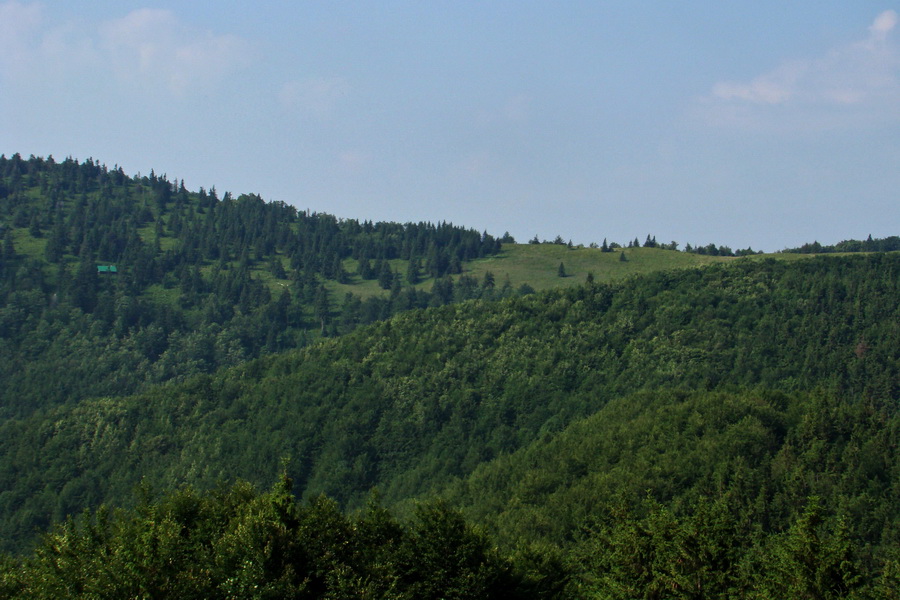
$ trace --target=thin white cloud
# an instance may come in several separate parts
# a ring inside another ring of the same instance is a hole
[[[887,10],[880,14],[869,28],[873,41],[878,42],[884,42],[888,34],[896,27],[898,19],[897,13],[892,10]]]
[[[288,82],[283,85],[278,95],[279,101],[285,110],[305,116],[320,119],[325,119],[331,116],[338,103],[348,95],[350,87],[347,81],[339,76],[329,78],[310,78]]]
[[[900,119],[900,52],[892,36],[898,21],[898,14],[889,9],[878,15],[869,28],[869,36],[856,43],[835,48],[819,58],[789,61],[747,82],[722,81],[714,85],[709,96],[702,101],[704,116],[717,125],[759,126],[769,118],[790,117],[794,127],[821,128],[846,124]]]
[[[42,22],[42,11],[40,5],[34,4],[26,4],[14,0],[0,4],[0,62],[5,70],[23,64],[27,59],[30,53],[29,48],[34,46],[36,34]]]
[[[216,83],[229,73],[248,64],[249,45],[236,35],[220,35],[190,27],[180,21],[170,10],[138,9],[122,18],[108,21],[99,27],[99,45],[121,78],[134,82],[142,81],[146,78],[165,85],[170,91],[181,94],[192,88],[199,88]]]
[[[789,100],[796,95],[796,88],[798,80],[808,69],[808,65],[798,62],[792,62],[782,66],[771,73],[760,76],[748,83],[720,82],[713,87],[713,97],[724,100],[736,100],[759,104],[781,104]]]
[[[177,95],[208,91],[209,86],[218,84],[229,74],[247,65],[251,53],[249,44],[238,36],[216,33],[188,25],[169,10],[138,9],[122,17],[99,23],[70,22],[49,24],[50,16],[42,5],[11,0],[0,5],[0,74],[16,77],[21,83],[36,82],[49,78],[77,78],[89,71],[93,80],[108,75],[115,84],[123,84],[145,90],[161,88]]]

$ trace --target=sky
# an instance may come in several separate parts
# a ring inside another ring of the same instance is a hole
[[[0,154],[96,160],[132,175],[157,171],[189,187],[244,193],[350,219],[405,222],[446,221],[498,235],[508,231],[520,242],[559,237],[581,244],[640,239],[774,251],[807,243],[900,235],[900,5],[887,0],[698,1],[454,0],[135,2],[128,0],[0,0]]]

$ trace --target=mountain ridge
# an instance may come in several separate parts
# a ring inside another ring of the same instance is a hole
[[[568,579],[567,596],[554,583],[548,597],[632,597],[641,590],[711,589],[721,596],[776,597],[785,589],[880,598],[900,571],[900,519],[895,501],[900,473],[897,400],[900,389],[900,252],[789,253],[732,257],[724,246],[682,253],[648,241],[581,249],[562,242],[523,244],[446,224],[360,223],[265,202],[257,196],[218,199],[214,190],[194,193],[155,174],[133,179],[94,162],[0,159],[0,301],[0,534],[5,550],[54,556],[33,534],[103,505],[133,507],[135,485],[153,494],[184,488],[188,504],[231,481],[268,487],[281,466],[304,507],[324,493],[349,513],[364,508],[377,488],[385,507],[405,520],[425,498],[441,498],[458,509],[535,578]],[[822,566],[812,575],[802,569],[807,556]],[[862,249],[893,243],[888,239],[860,242]]]

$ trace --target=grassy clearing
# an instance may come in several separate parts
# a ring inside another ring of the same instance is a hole
[[[390,292],[381,288],[377,280],[363,280],[357,275],[358,263],[355,259],[346,259],[343,266],[348,275],[348,283],[343,284],[332,281],[326,282],[326,287],[333,293],[335,298],[343,298],[346,293],[352,293],[364,300],[373,297],[386,296]],[[404,286],[408,285],[405,280],[408,262],[402,259],[388,260],[392,270],[401,276]],[[431,278],[424,279],[414,287],[430,290],[433,282]]]
[[[46,235],[39,238],[32,237],[27,228],[12,229],[13,246],[17,254],[37,258],[42,257],[47,243]]]
[[[604,254],[600,249],[584,248],[570,248],[566,246],[545,244],[517,244],[503,246],[502,252],[496,256],[478,260],[466,265],[466,273],[478,278],[482,278],[486,271],[492,272],[498,285],[508,277],[514,288],[526,283],[537,290],[582,284],[590,272],[599,283],[624,279],[632,275],[664,270],[695,267],[717,262],[736,260],[735,258],[707,256],[654,248],[627,248]],[[567,276],[560,278],[558,274],[560,262],[564,265]],[[626,257],[625,261],[619,260],[623,251]]]
[[[498,287],[508,280],[515,289],[526,283],[537,291],[582,284],[591,272],[597,282],[608,282],[625,279],[630,276],[664,270],[687,268],[737,260],[759,260],[769,258],[780,260],[802,260],[816,256],[812,254],[767,254],[741,258],[709,256],[655,248],[620,248],[606,254],[599,249],[550,244],[505,244],[500,254],[463,264],[464,274],[480,280],[490,270]],[[345,259],[344,268],[348,275],[348,283],[324,282],[335,302],[350,293],[364,300],[373,297],[385,297],[390,293],[381,288],[377,280],[362,280],[357,273],[358,265],[355,259]],[[31,236],[26,228],[13,229],[13,241],[18,254],[37,258],[43,256],[47,237],[35,238]],[[257,263],[250,268],[254,277],[264,282],[275,295],[293,283],[290,279],[275,279],[266,263]],[[163,303],[176,302],[180,290],[155,286],[145,293],[146,298]],[[390,261],[391,268],[405,280],[408,261],[398,259]],[[174,237],[162,236],[159,243],[163,250],[174,249],[179,242]],[[155,238],[154,225],[148,225],[138,231],[141,238],[148,242]],[[434,280],[423,275],[422,280],[416,287],[430,291]],[[202,274],[209,276],[214,267],[211,262],[201,265]],[[560,262],[565,266],[566,278],[558,275]],[[291,265],[286,257],[280,257],[287,272]],[[77,263],[77,257],[68,257],[70,262]],[[622,253],[627,257],[625,261],[619,260]],[[237,261],[232,261],[230,266],[237,267]]]
[[[492,272],[497,286],[503,285],[507,277],[514,288],[527,284],[538,291],[582,284],[591,272],[597,282],[610,282],[627,278],[631,276],[659,271],[688,268],[738,260],[762,260],[768,258],[793,261],[806,259],[816,255],[784,254],[768,254],[737,258],[702,255],[655,248],[624,248],[608,253],[592,248],[569,248],[565,246],[549,244],[506,244],[499,255],[464,264],[464,274],[481,280],[488,271]],[[362,280],[356,274],[357,265],[355,260],[349,259],[343,264],[350,276],[348,284],[326,283],[326,287],[338,298],[349,292],[364,299],[375,296],[384,296],[389,293],[382,289],[375,280]],[[405,276],[407,263],[403,260],[395,260],[390,262],[393,270]],[[432,278],[425,278],[415,287],[430,290],[433,284]],[[559,263],[563,263],[567,277],[558,277]],[[619,260],[621,253],[625,253],[626,261]]]
[[[159,305],[173,305],[177,303],[181,293],[180,289],[176,287],[167,288],[159,284],[153,284],[146,289],[143,294],[144,298],[154,304]]]

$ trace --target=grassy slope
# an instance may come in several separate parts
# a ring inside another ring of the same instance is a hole
[[[463,265],[464,274],[481,280],[487,272],[491,272],[499,288],[507,279],[514,288],[527,284],[538,291],[583,284],[588,274],[592,272],[596,282],[608,282],[625,279],[630,276],[658,271],[693,267],[722,262],[738,260],[734,258],[706,256],[653,248],[620,249],[612,253],[603,253],[599,249],[577,248],[551,244],[505,244],[501,253],[496,256],[476,260]],[[377,281],[362,281],[355,275],[356,261],[349,259],[345,261],[345,268],[351,275],[349,284],[328,283],[327,287],[339,297],[348,292],[365,298],[388,294],[378,286]],[[390,264],[395,271],[405,275],[407,263],[403,260],[393,260]],[[417,287],[430,291],[433,282],[432,278],[425,278]],[[558,266],[563,262],[567,276],[563,278],[558,276]],[[620,261],[620,252],[626,253],[626,261]]]
[[[744,259],[702,255],[655,248],[621,248],[607,254],[596,248],[575,247],[553,244],[505,244],[499,255],[476,260],[463,265],[463,273],[481,280],[487,272],[492,272],[498,288],[508,281],[515,289],[526,284],[538,291],[582,284],[590,272],[597,282],[610,282],[624,279],[631,276],[659,271],[686,268]],[[348,292],[365,299],[375,296],[387,296],[389,292],[381,288],[376,280],[363,280],[356,274],[357,260],[345,259],[344,267],[349,276],[349,283],[341,284],[331,280],[324,283],[338,302]],[[41,259],[47,242],[46,237],[32,238],[27,227],[13,228],[13,240],[18,254]],[[262,262],[250,267],[256,277],[267,283],[273,292],[278,292],[292,282],[287,279],[279,280],[272,276],[266,263]],[[783,260],[793,260],[815,256],[794,254],[768,254],[750,258],[774,257]],[[407,260],[390,260],[391,268],[405,278]],[[174,248],[178,242],[173,238],[164,235],[159,241],[160,247],[165,250]],[[155,235],[153,225],[148,225],[139,232],[144,241],[151,241]],[[423,276],[422,280],[416,287],[429,291],[434,283],[432,278]],[[165,301],[167,295],[150,292],[149,296],[156,300]],[[567,277],[558,277],[559,263],[564,264]],[[78,259],[73,256],[67,256],[71,268],[75,268]],[[201,265],[201,270],[206,273],[212,270],[212,264]],[[285,268],[290,269],[287,260],[282,258]],[[627,261],[619,260],[624,251]]]
[[[606,254],[599,249],[549,244],[505,244],[500,254],[463,264],[463,274],[481,280],[487,272],[491,272],[499,288],[507,279],[514,288],[527,284],[537,291],[582,285],[590,272],[598,283],[619,281],[632,276],[661,271],[690,268],[726,262],[772,258],[790,261],[812,258],[814,254],[766,254],[740,258],[703,255],[656,248],[623,248]],[[343,263],[350,276],[349,284],[326,283],[337,299],[349,292],[364,298],[388,295],[374,280],[363,281],[356,274],[356,260],[348,259]],[[392,260],[390,265],[397,273],[406,274],[406,260]],[[416,286],[429,291],[434,282],[432,278],[425,278]],[[567,277],[558,277],[559,263],[564,264]],[[622,252],[627,256],[625,261],[619,260]],[[271,277],[266,272],[262,278]]]
[[[735,259],[731,258],[704,256],[654,248],[619,249],[611,253],[605,253],[598,249],[586,248],[570,248],[562,245],[540,244],[504,245],[501,255],[472,262],[468,271],[472,275],[479,278],[487,271],[492,271],[499,286],[508,275],[511,285],[518,286],[525,282],[537,290],[542,290],[581,284],[589,273],[593,273],[595,280],[601,282],[620,280],[633,275],[671,269],[692,267]],[[559,263],[564,264],[567,276],[563,278],[558,276]],[[626,256],[627,261],[620,261],[622,251]]]

